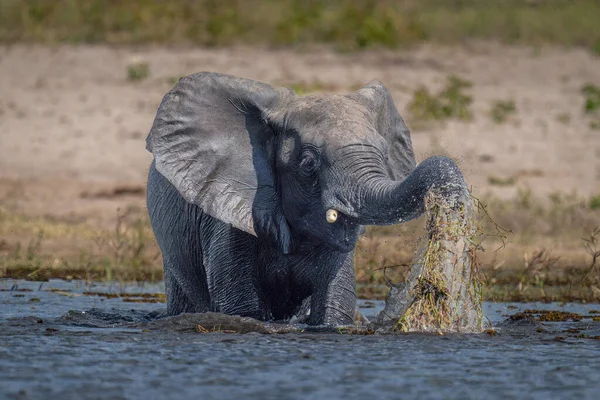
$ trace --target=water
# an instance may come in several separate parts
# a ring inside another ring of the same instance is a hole
[[[600,392],[600,341],[579,335],[600,336],[600,323],[587,318],[577,322],[542,322],[530,320],[511,321],[506,317],[526,308],[560,310],[589,315],[589,311],[600,310],[600,305],[484,303],[484,308],[498,335],[437,335],[413,334],[364,336],[333,333],[245,334],[193,332],[195,325],[184,317],[176,325],[155,319],[165,304],[124,302],[122,298],[81,295],[85,291],[120,293],[159,292],[163,287],[150,285],[123,287],[98,284],[88,288],[81,282],[50,281],[46,283],[6,280],[0,280],[0,398],[129,399],[170,398],[235,399],[317,399],[458,398],[597,399]],[[361,302],[363,314],[374,315],[382,306],[382,302]]]

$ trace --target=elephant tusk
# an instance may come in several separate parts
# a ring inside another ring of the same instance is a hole
[[[329,209],[326,213],[326,219],[328,223],[335,223],[338,217],[338,213],[337,211],[333,209]]]

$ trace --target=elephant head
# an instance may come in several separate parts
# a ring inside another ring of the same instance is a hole
[[[388,91],[380,82],[374,81],[351,95],[321,94],[301,97],[288,90],[245,79],[214,73],[199,73],[181,79],[162,101],[147,141],[147,149],[154,154],[157,170],[169,180],[187,201],[198,205],[209,215],[274,244],[282,253],[289,253],[298,243],[325,243],[335,250],[346,252],[354,248],[362,225],[385,225],[407,220],[421,215],[425,193],[433,186],[463,179],[452,160],[440,157],[428,159],[416,169],[410,134]]]

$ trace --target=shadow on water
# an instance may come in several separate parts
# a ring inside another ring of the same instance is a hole
[[[149,397],[257,398],[396,398],[400,396],[436,398],[596,398],[600,384],[600,305],[570,304],[541,304],[484,303],[484,310],[494,328],[486,333],[465,335],[407,334],[353,334],[351,329],[325,331],[301,325],[274,324],[210,313],[165,317],[161,294],[164,288],[159,285],[127,286],[96,284],[88,286],[80,282],[51,281],[47,283],[1,280],[0,288],[0,398],[144,398]],[[361,301],[361,313],[373,317],[383,306],[383,302]]]

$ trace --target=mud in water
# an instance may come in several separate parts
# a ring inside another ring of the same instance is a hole
[[[98,284],[88,286],[81,282],[52,281],[44,283],[0,279],[0,398],[74,398],[154,398],[197,397],[205,399],[356,398],[525,398],[538,399],[561,398],[595,399],[600,388],[600,305],[484,303],[484,310],[493,327],[485,333],[468,335],[404,334],[389,335],[369,334],[352,334],[352,329],[328,330],[300,325],[266,324],[246,319],[216,315],[188,315],[165,318],[161,285],[136,285],[126,286]],[[361,313],[373,317],[383,306],[382,302],[361,301]],[[289,332],[285,334],[267,334],[271,332]]]

